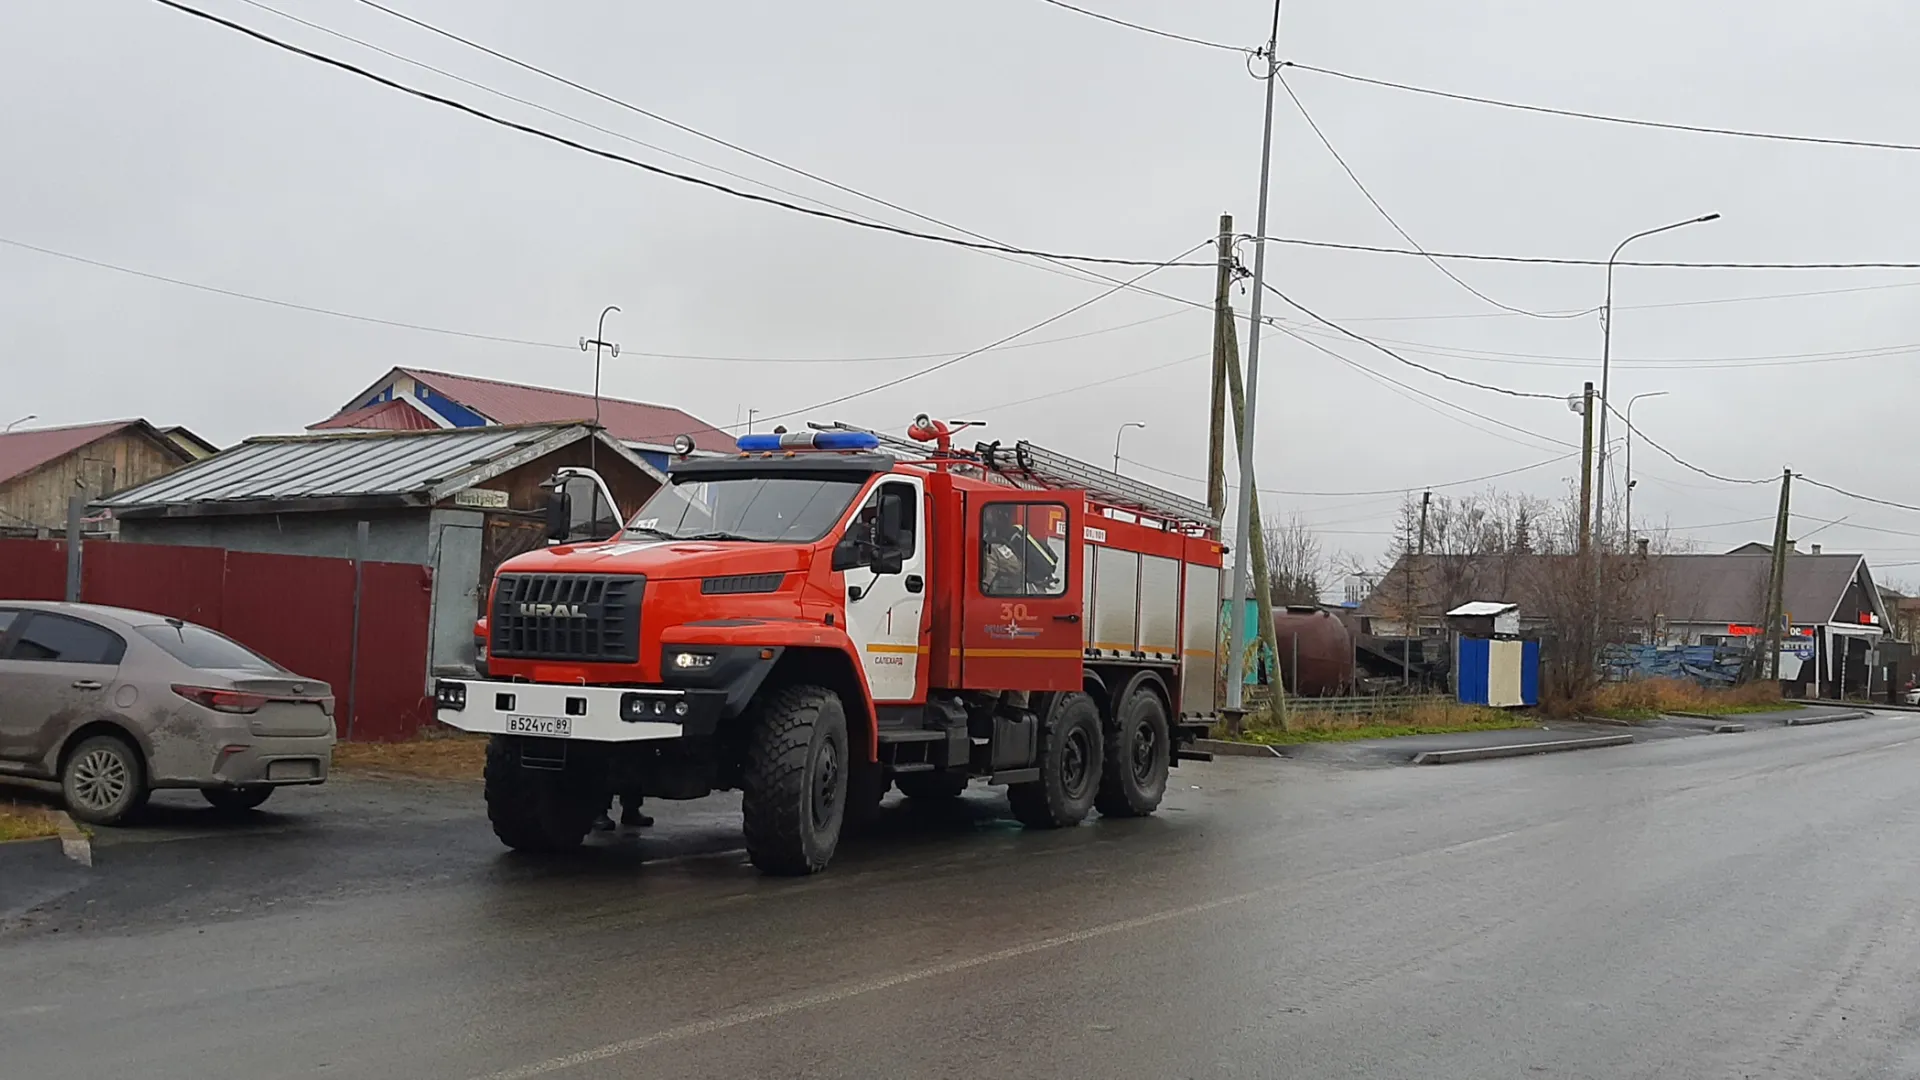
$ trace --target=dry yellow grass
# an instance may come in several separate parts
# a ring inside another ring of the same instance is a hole
[[[486,736],[437,733],[404,742],[343,742],[335,745],[333,767],[340,772],[378,774],[448,780],[477,780],[481,778],[487,743]]]
[[[1722,689],[1710,689],[1688,681],[1671,679],[1647,679],[1602,685],[1595,695],[1594,709],[1602,715],[1625,718],[1642,719],[1677,712],[1718,715],[1777,710],[1794,707],[1783,702],[1774,683],[1763,681]]]
[[[1282,730],[1263,714],[1248,717],[1248,725],[1240,739],[1272,745],[1306,742],[1338,741],[1466,731],[1506,729],[1533,726],[1538,720],[1529,714],[1457,703],[1444,699],[1408,704],[1394,704],[1363,712],[1335,713],[1298,706],[1291,711],[1289,728]]]
[[[57,819],[53,811],[41,805],[0,799],[0,842],[51,837],[58,835]]]

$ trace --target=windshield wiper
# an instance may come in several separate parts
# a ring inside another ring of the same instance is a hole
[[[628,533],[643,533],[652,535],[664,539],[677,539],[674,535],[658,528],[650,527],[628,527],[625,531]]]
[[[714,531],[676,538],[681,540],[694,541],[729,541],[764,542],[759,538],[751,537],[722,531]]]

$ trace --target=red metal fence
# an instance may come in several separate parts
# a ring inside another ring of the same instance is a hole
[[[431,572],[423,565],[371,562],[361,564],[359,641],[354,640],[355,567],[352,560],[239,552],[214,548],[93,541],[83,547],[82,598],[86,602],[136,609],[177,617],[216,629],[293,671],[331,683],[336,696],[338,729],[360,741],[408,738],[433,717],[426,672],[429,645]],[[62,600],[66,577],[66,542],[0,539],[0,599]]]

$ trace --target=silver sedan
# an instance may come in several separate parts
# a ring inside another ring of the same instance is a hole
[[[139,809],[155,788],[197,788],[214,807],[238,812],[258,806],[279,786],[323,783],[327,775],[335,736],[332,691],[326,683],[295,674],[213,630],[192,623],[143,612],[92,605],[0,600],[0,775],[59,783],[71,815],[89,823],[112,824]]]

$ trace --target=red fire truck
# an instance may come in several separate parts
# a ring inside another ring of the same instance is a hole
[[[493,830],[511,848],[545,852],[577,846],[616,791],[677,800],[740,788],[748,855],[763,872],[806,875],[827,866],[845,826],[875,811],[890,785],[921,801],[957,797],[973,779],[1006,786],[1013,814],[1029,828],[1067,827],[1088,817],[1150,815],[1161,802],[1172,764],[1207,757],[1191,748],[1213,713],[1223,546],[1206,505],[1024,442],[957,448],[949,424],[920,417],[904,439],[840,425],[740,438],[738,457],[694,458],[683,444],[664,485],[623,527],[600,478],[578,469],[553,481],[547,547],[503,563],[476,634],[485,647],[482,679],[436,682],[438,719],[459,729],[490,734],[484,793]]]

